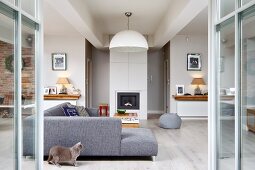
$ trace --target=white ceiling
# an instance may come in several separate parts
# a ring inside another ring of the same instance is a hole
[[[206,8],[198,14],[193,20],[178,33],[180,35],[208,35],[208,8]]]
[[[127,28],[127,18],[124,14],[126,11],[134,13],[130,18],[130,29],[140,32],[148,37],[149,45],[151,47],[161,47],[177,34],[181,29],[183,34],[196,32],[199,33],[204,33],[208,31],[202,29],[207,27],[207,10],[205,11],[208,2],[204,0],[137,0],[58,0],[44,0],[44,24],[45,34],[56,35],[82,35],[92,43],[96,48],[103,48],[109,46],[109,36]],[[192,21],[194,17],[199,18]]]
[[[123,14],[126,12],[131,12],[134,14],[130,18],[130,29],[138,31],[143,34],[152,34],[155,32],[163,17],[166,13],[172,0],[87,0],[83,2],[88,8],[92,16],[99,25],[101,30],[104,34],[115,34],[122,30],[127,29],[127,17]]]

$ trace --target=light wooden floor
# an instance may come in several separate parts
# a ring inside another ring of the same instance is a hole
[[[174,130],[172,129],[165,130],[158,127],[158,119],[151,119],[149,120],[141,122],[141,126],[149,128],[153,131],[158,141],[159,147],[159,152],[155,162],[148,160],[108,160],[101,160],[79,161],[76,169],[89,170],[207,170],[207,120],[183,120],[183,123],[181,129]],[[1,146],[6,146],[0,150],[0,170],[7,170],[6,166],[12,164],[12,160],[5,157],[5,153],[10,156],[8,152],[11,148],[10,144],[11,138],[10,131],[2,131],[0,128],[0,133],[1,137],[0,140]],[[26,159],[23,162],[22,168],[23,166],[25,170],[34,169],[33,161]],[[55,166],[47,164],[47,162],[44,162],[44,170],[54,170],[59,168]],[[62,166],[61,170],[74,168],[69,166]],[[6,140],[5,136],[9,138]]]

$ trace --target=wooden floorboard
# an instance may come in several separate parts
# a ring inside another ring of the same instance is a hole
[[[148,120],[141,121],[141,127],[150,128],[156,136],[159,146],[159,152],[155,162],[151,161],[152,160],[147,158],[141,159],[132,158],[120,159],[117,158],[113,159],[93,159],[79,160],[77,169],[88,170],[207,170],[207,120],[183,120],[183,123],[181,129],[162,129],[158,127],[158,119],[150,119]],[[1,139],[0,138],[1,146],[6,146],[0,150],[0,162],[5,162],[5,164],[0,164],[0,169],[4,170],[7,168],[3,166],[8,165],[8,161],[12,162],[11,158],[6,161],[6,157],[4,157],[4,152],[10,151],[11,147],[9,141],[3,136],[10,136],[11,130],[8,134],[5,129],[5,131],[0,131]],[[28,159],[24,159],[22,166],[27,170],[34,169],[34,162]],[[46,162],[44,162],[44,169],[49,170],[58,169],[56,166],[50,165]],[[68,166],[62,166],[62,170],[74,168],[69,166]]]

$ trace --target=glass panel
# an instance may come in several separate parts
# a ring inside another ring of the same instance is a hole
[[[219,40],[218,42],[219,46],[218,67],[218,87],[217,120],[217,139],[218,143],[217,152],[218,166],[217,164],[219,170],[234,169],[235,162],[235,101],[235,41],[234,36],[235,38],[234,17],[224,22],[216,27],[219,35]]]
[[[242,162],[242,170],[253,170],[255,166],[255,108],[255,9],[251,10],[248,10],[242,14],[242,54],[242,67],[241,86],[242,92],[241,90],[242,98],[242,123],[241,127],[242,139],[241,158]]]
[[[4,5],[0,3],[0,144],[1,142],[0,151],[0,169],[14,169],[14,157],[15,159],[14,144],[15,139],[14,136],[14,96],[14,71],[13,73],[14,65],[14,29],[15,25],[14,18],[13,14],[9,13],[12,10],[4,9]],[[8,13],[8,16],[4,15]]]
[[[35,9],[36,1],[38,0],[21,0],[21,6],[24,11],[33,16],[35,16],[35,12],[36,8]]]
[[[249,2],[253,0],[242,0],[242,5],[244,5]]]
[[[35,166],[34,155],[35,157],[35,119],[36,115],[35,110],[35,24],[26,17],[22,17],[22,73],[22,104],[24,108],[22,109],[23,131],[23,151],[24,156],[31,156],[31,159],[26,159],[23,163],[23,169],[36,169]]]
[[[4,1],[14,4],[15,2],[15,0],[4,0]]]
[[[229,14],[235,10],[235,0],[220,0],[220,16],[221,18],[227,15],[228,14]]]

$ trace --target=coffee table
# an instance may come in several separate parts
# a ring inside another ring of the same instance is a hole
[[[126,113],[122,114],[116,113],[115,112],[114,117],[119,118],[122,120],[122,128],[139,128],[139,121],[137,113]]]

